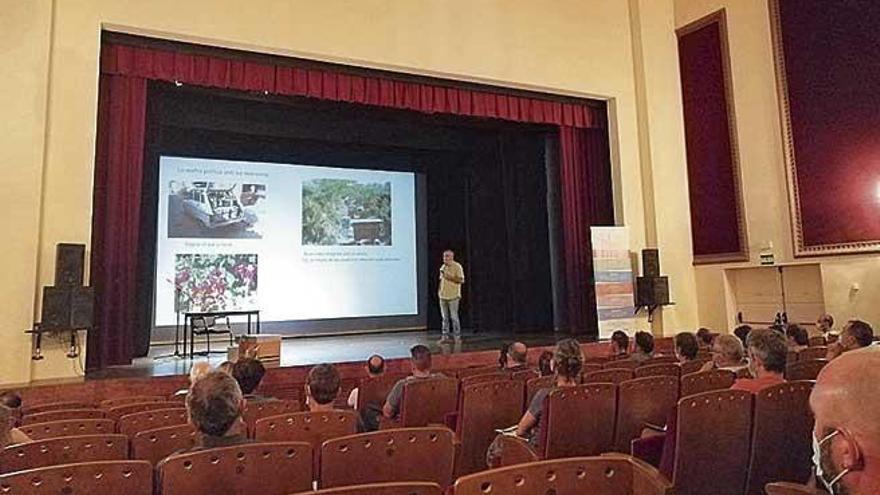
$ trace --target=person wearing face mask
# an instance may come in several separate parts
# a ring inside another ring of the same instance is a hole
[[[810,398],[810,405],[815,418],[813,445],[814,454],[813,459],[817,480],[833,495],[872,495],[880,493],[880,423],[877,419],[880,414],[880,396],[878,388],[880,381],[880,348],[867,348],[846,353],[825,366],[820,373]]]

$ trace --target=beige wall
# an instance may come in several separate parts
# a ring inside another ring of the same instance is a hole
[[[751,259],[749,263],[706,265],[697,268],[700,323],[719,329],[731,329],[735,317],[725,285],[725,268],[757,265],[760,248],[769,241],[773,243],[777,263],[794,263],[790,218],[771,39],[768,0],[675,0],[675,26],[681,27],[722,8],[726,10],[731,62],[734,105],[736,116],[745,212]],[[840,321],[855,317],[863,318],[874,324],[880,324],[880,309],[875,296],[880,288],[880,259],[875,255],[859,255],[798,259],[798,262],[820,262],[821,266],[825,309]],[[860,285],[860,291],[850,291],[853,283]]]
[[[32,367],[26,356],[28,340],[19,333],[31,323],[39,307],[39,287],[52,283],[56,242],[90,242],[90,228],[100,30],[104,29],[288,55],[567,94],[609,99],[618,223],[630,226],[633,251],[652,244],[663,248],[664,272],[670,276],[677,305],[664,313],[669,328],[697,323],[694,272],[687,254],[690,250],[687,208],[680,200],[664,201],[661,212],[645,206],[643,195],[666,190],[681,190],[684,184],[677,66],[674,48],[672,0],[627,2],[620,0],[447,0],[440,2],[392,0],[327,1],[289,0],[128,0],[0,0],[3,26],[0,43],[5,65],[22,69],[0,75],[0,91],[5,115],[14,116],[14,130],[2,134],[4,181],[12,181],[4,191],[14,199],[15,216],[4,220],[5,231],[16,233],[6,252],[12,275],[0,282],[4,305],[0,311],[0,336],[6,344],[0,352],[0,384],[77,375],[75,364],[56,352]],[[641,63],[634,64],[633,47],[643,50]],[[643,167],[639,154],[647,153],[651,159]],[[633,38],[632,23],[638,26],[638,38]]]

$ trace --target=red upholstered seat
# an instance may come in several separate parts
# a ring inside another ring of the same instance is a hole
[[[541,424],[540,433],[537,444],[539,454],[545,459],[590,455],[611,451],[613,443],[616,402],[616,385],[609,383],[595,383],[556,389],[545,398],[544,411],[540,418]]]
[[[624,368],[610,368],[594,372],[584,374],[582,377],[582,383],[586,384],[599,383],[608,383],[617,384],[633,378],[633,370]]]
[[[486,468],[486,452],[496,435],[495,430],[508,427],[517,423],[521,417],[524,386],[522,381],[508,379],[465,385],[462,390],[456,429],[456,436],[460,446],[460,451],[456,466],[456,475],[469,474]]]
[[[821,370],[829,361],[825,359],[813,359],[811,360],[800,360],[794,363],[789,363],[786,367],[785,374],[785,378],[790,381],[807,380],[815,380]]]
[[[639,378],[653,376],[669,376],[679,378],[681,371],[681,367],[674,363],[663,363],[659,364],[654,364],[637,367],[634,371],[634,378]]]
[[[616,451],[623,453],[630,453],[632,440],[639,438],[646,423],[657,425],[665,424],[667,417],[678,401],[679,385],[678,378],[674,376],[650,376],[643,378],[638,378],[622,382],[618,387],[618,397],[614,447]]]
[[[733,384],[735,380],[735,373],[728,370],[709,370],[709,371],[693,373],[682,376],[680,382],[680,397],[686,397],[692,395],[710,391],[730,388]]]

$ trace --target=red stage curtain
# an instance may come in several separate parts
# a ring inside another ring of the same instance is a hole
[[[97,329],[89,333],[87,359],[89,369],[98,369],[110,365],[129,364],[132,357],[138,257],[138,237],[140,225],[142,168],[143,164],[147,81],[143,78],[101,74],[99,94],[92,235],[91,281],[96,291],[96,315]]]
[[[100,329],[89,336],[88,368],[131,363],[138,260],[138,238],[141,202],[147,80],[177,81],[200,86],[301,96],[417,111],[502,119],[511,121],[559,125],[561,130],[564,236],[570,327],[579,332],[596,325],[588,226],[613,224],[610,169],[604,110],[587,105],[389,79],[378,76],[355,75],[321,69],[303,68],[183,52],[105,43],[102,47],[93,215],[92,280],[97,292],[96,318]]]
[[[349,74],[322,69],[296,67],[190,53],[116,44],[106,44],[102,46],[101,73],[131,76],[210,87],[300,96],[410,110],[428,113],[442,113],[584,128],[604,127],[604,110],[589,105],[510,95],[492,92],[432,85],[418,82],[402,81],[381,77]]]
[[[582,333],[589,329],[597,328],[597,321],[592,266],[592,254],[590,234],[590,225],[614,225],[614,218],[609,148],[607,133],[601,130],[575,128],[563,125],[560,129],[561,156],[562,160],[560,175],[563,224],[563,246],[567,295],[568,323],[573,332]]]

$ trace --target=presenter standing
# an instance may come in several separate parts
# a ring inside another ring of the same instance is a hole
[[[442,319],[442,335],[441,342],[449,341],[450,323],[452,328],[454,339],[459,342],[461,338],[461,327],[459,315],[459,305],[461,297],[461,287],[465,280],[462,266],[454,260],[454,252],[446,249],[443,253],[443,263],[440,268],[438,293]]]

